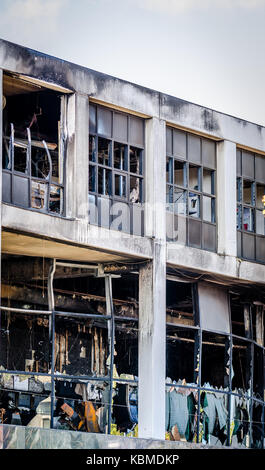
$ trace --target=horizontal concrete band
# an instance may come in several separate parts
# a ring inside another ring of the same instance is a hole
[[[165,440],[159,440],[121,437],[119,436],[59,430],[55,430],[9,425],[0,425],[0,449],[173,449],[189,449],[215,448],[212,446],[182,442],[176,442]]]
[[[2,228],[3,252],[18,254],[26,254],[27,249],[32,251],[28,255],[39,256],[41,248],[41,256],[53,257],[85,261],[89,260],[97,263],[113,261],[124,262],[134,260],[143,261],[153,258],[154,242],[151,238],[131,236],[127,234],[90,225],[86,222],[81,220],[67,220],[36,212],[32,212],[3,204],[2,209]],[[166,261],[168,265],[206,273],[217,274],[226,277],[254,283],[264,283],[265,275],[265,265],[241,260],[234,256],[227,256],[181,245],[177,243],[163,242],[167,247]],[[43,242],[43,238],[50,239]],[[79,245],[74,248],[74,244]]]

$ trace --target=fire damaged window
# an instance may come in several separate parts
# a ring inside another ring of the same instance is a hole
[[[167,300],[166,298],[167,306],[167,322],[170,323],[182,325],[188,325],[193,326],[198,323],[196,323],[196,313],[194,310],[194,286],[189,283],[183,283],[177,282],[173,280],[167,279],[167,288],[166,292]]]
[[[166,439],[193,442],[222,446],[263,448],[264,442],[264,305],[261,294],[249,289],[247,294],[242,287],[235,286],[231,289],[211,283],[191,281],[194,276],[182,275],[182,283],[178,277],[173,281],[174,274],[171,269],[167,283],[166,367]],[[178,319],[174,321],[173,306],[188,307],[184,312],[192,313],[193,322],[180,315]],[[169,316],[169,307],[173,309]]]
[[[175,129],[167,127],[167,153],[166,168],[167,180],[166,184],[167,210],[167,235],[168,241],[177,241],[183,244],[212,251],[216,251],[216,217],[215,213],[216,197],[215,181],[216,177],[216,149],[215,142]]]
[[[138,275],[130,273],[112,278],[93,265],[89,266],[46,259],[15,256],[6,256],[5,262],[2,272],[2,293],[0,315],[1,340],[0,345],[0,423],[28,426],[132,436],[137,436],[138,412]]]
[[[90,223],[109,228],[137,235],[143,235],[143,221],[144,213],[143,209],[144,197],[143,191],[144,175],[144,120],[134,116],[118,112],[90,103],[89,156],[89,185]]]
[[[65,151],[64,118],[64,108],[65,96],[37,85],[4,73],[3,84],[3,92],[5,96],[3,114],[3,169],[2,173],[3,183],[3,201],[14,205],[59,215],[64,215],[64,155]]]
[[[259,155],[237,149],[237,233],[238,255],[241,258],[265,263],[265,217],[263,213],[265,200],[265,160],[264,156]]]

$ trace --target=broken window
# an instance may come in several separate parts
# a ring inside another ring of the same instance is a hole
[[[168,241],[175,241],[199,248],[216,251],[216,231],[215,202],[216,196],[215,191],[216,155],[215,143],[182,131],[167,127],[167,156],[166,163],[167,187],[166,185],[167,201],[166,210],[173,213],[167,215],[167,235]],[[182,217],[185,217],[186,227],[184,227]]]
[[[3,114],[3,201],[9,203],[24,207],[62,215],[64,211],[64,151],[65,137],[63,129],[65,116],[64,107],[65,96],[46,89],[39,85],[33,84],[12,75],[4,74],[3,85],[3,92],[6,99]]]
[[[123,144],[119,144],[121,143],[114,142],[114,167],[120,170],[125,170],[126,172],[128,167],[127,158],[128,158],[127,154],[128,148]]]
[[[185,279],[192,276],[177,273],[184,278],[182,283],[173,281],[174,274],[170,271],[172,280],[167,280],[167,328],[166,353],[166,438],[172,440],[183,440],[194,442],[211,444],[215,446],[230,445],[237,447],[260,447],[264,434],[264,417],[263,413],[264,401],[264,312],[261,296],[256,300],[256,291],[251,289],[246,293],[245,288],[234,286],[230,293],[230,302],[226,287],[213,285],[209,282],[191,284]],[[188,293],[189,289],[192,294],[192,302],[189,307],[193,309],[195,322],[174,313],[178,300],[180,308],[187,306],[187,300],[191,297]]]
[[[252,414],[253,422],[252,431],[253,443],[253,447],[259,449],[263,449],[264,439],[264,409],[261,403],[258,402],[254,400],[253,403]]]
[[[207,332],[203,332],[202,341],[202,384],[208,384],[212,387],[224,388],[228,385],[229,367],[229,362],[230,356],[227,352],[228,347],[229,348],[227,336],[219,335]]]
[[[25,314],[6,310],[1,313],[1,334],[0,353],[1,359],[0,363],[2,368],[14,371],[39,372],[48,373],[50,366],[49,331],[49,315],[38,315],[37,310],[35,314],[29,314],[26,310]],[[25,303],[25,310],[28,309]]]
[[[113,411],[112,415],[113,417],[112,430],[113,434],[117,435],[133,437],[138,437],[138,388],[135,382],[121,380],[116,383],[114,392],[113,405]]]
[[[254,361],[253,366],[254,370],[253,373],[253,393],[256,398],[263,401],[265,397],[264,394],[264,349],[256,345],[254,345]]]
[[[169,377],[173,381],[184,381],[195,384],[197,375],[195,370],[196,368],[195,353],[197,338],[197,331],[191,330],[185,330],[184,328],[168,326],[167,327],[167,346],[166,369],[166,377]],[[185,361],[176,359],[179,358],[185,358]]]
[[[71,319],[62,315],[58,318],[56,318],[55,327],[56,342],[55,361],[55,371],[62,374],[74,375],[79,376],[86,375],[105,376],[107,373],[106,364],[106,360],[108,353],[108,341],[107,328],[97,326],[97,322],[90,320],[87,321],[75,318]]]
[[[54,425],[54,429],[65,429],[82,432],[107,433],[109,392],[109,384],[106,382],[100,382],[94,381],[86,382],[75,379],[70,380],[64,379],[56,379],[55,384],[55,397],[56,405],[53,417]]]
[[[242,301],[239,294],[235,293],[231,293],[230,299],[231,313],[232,333],[237,336],[244,337],[246,336],[249,337],[249,331],[250,325],[249,314],[247,308]]]
[[[86,432],[112,433],[133,436],[137,436],[138,410],[138,272],[114,278],[112,298],[110,279],[96,275],[98,267],[93,265],[87,266],[64,262],[57,262],[52,283],[50,275],[53,260],[15,256],[6,256],[2,271],[2,294],[0,314],[1,339],[0,348],[1,389],[0,394],[0,421],[9,424],[20,424],[28,426],[74,430]],[[54,295],[51,303],[51,290]]]
[[[265,157],[237,149],[237,220],[238,242],[238,256],[246,259],[258,261],[264,263],[265,261],[265,218],[263,213],[264,203],[263,199],[265,192]]]
[[[251,400],[244,398],[240,398],[232,394],[231,399],[231,405],[230,417],[231,415],[230,424],[230,445],[238,448],[243,447],[251,448],[250,437],[250,428],[251,430],[250,416]]]
[[[251,344],[247,341],[242,340],[235,338],[233,340],[233,360],[232,383],[232,388],[234,392],[242,393],[250,390],[251,368]]]
[[[197,323],[195,321],[194,302],[194,292],[193,285],[189,283],[182,283],[167,279],[167,284],[166,297],[167,319],[167,323],[187,325],[193,326]]]
[[[48,376],[38,375],[12,374],[0,373],[0,403],[1,407],[0,414],[0,423],[5,424],[20,425],[30,427],[50,428],[51,416],[51,380]]]
[[[177,383],[168,383],[166,387],[166,439],[174,441],[180,441],[197,442],[197,428],[196,424],[197,420],[198,398],[198,391],[189,387],[184,380]]]
[[[89,218],[90,222],[98,225],[139,235],[143,235],[143,206],[144,198],[143,191],[144,143],[144,120],[122,113],[117,112],[90,103],[91,122],[89,140],[89,191],[90,211]]]
[[[186,187],[187,185],[187,177],[186,164],[180,161],[176,160],[174,160],[174,184],[178,186]]]

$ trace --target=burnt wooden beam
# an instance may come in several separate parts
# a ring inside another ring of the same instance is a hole
[[[21,282],[26,282],[38,280],[47,280],[52,259],[47,258],[23,257],[9,257],[2,262],[2,280],[6,281]],[[89,274],[87,269],[81,268],[75,268],[64,266],[57,266],[54,277],[56,279],[78,278],[83,277],[87,277]]]
[[[2,283],[1,290],[1,298],[10,300],[15,301],[23,302],[27,304],[48,305],[47,289],[30,289],[26,287],[19,287]],[[72,297],[54,293],[56,309],[66,309],[70,311],[77,311],[86,313],[88,312],[95,313],[94,309],[91,308],[89,300],[85,299],[71,298]]]
[[[49,269],[53,259],[37,257],[9,256],[2,261],[2,280],[6,281],[23,282],[34,280],[46,280],[48,277]],[[56,279],[87,277],[89,274],[88,270],[83,268],[76,268],[64,266],[57,266],[54,277]],[[109,273],[125,274],[137,270],[139,266],[137,264],[125,265],[118,265],[114,264],[104,266],[104,272]]]

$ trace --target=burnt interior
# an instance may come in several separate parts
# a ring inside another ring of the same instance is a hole
[[[195,342],[197,333],[192,331],[188,331],[178,327],[173,328],[168,326],[167,331],[166,363],[166,376],[177,382],[180,380],[189,383],[194,383],[196,375],[195,370],[195,351],[196,346]]]
[[[238,389],[245,391],[249,390],[250,372],[251,350],[250,343],[243,341],[239,339],[234,339],[233,344],[233,367],[232,382],[232,386],[233,390]]]
[[[54,277],[53,288],[56,314],[55,319],[54,359],[55,371],[55,398],[54,427],[96,432],[106,432],[110,402],[110,357],[109,326],[104,317],[107,313],[106,305],[105,282],[104,277],[96,277],[91,270],[73,266],[57,266]],[[51,387],[51,378],[37,374],[51,374],[51,318],[48,313],[38,314],[37,310],[48,311],[47,279],[52,260],[43,258],[32,258],[24,256],[3,255],[2,274],[2,305],[22,310],[17,312],[1,311],[0,367],[9,373],[1,373],[0,402],[0,420],[8,424],[22,424],[32,426],[50,427]],[[219,390],[228,389],[231,357],[230,336],[212,331],[201,331],[197,325],[198,311],[198,291],[194,282],[178,282],[168,279],[167,283],[166,316],[166,377],[179,384],[197,387],[201,370],[201,385]],[[135,431],[137,423],[138,401],[137,379],[138,375],[138,336],[139,299],[138,268],[129,266],[106,265],[105,270],[117,276],[112,279],[112,287],[115,324],[114,347],[112,422],[115,432],[125,434]],[[253,373],[253,397],[263,400],[263,347],[252,343],[260,333],[256,316],[255,293],[251,296],[234,287],[230,294],[232,333],[237,333],[240,338],[233,337],[232,375],[232,390],[241,394],[249,391]],[[74,316],[78,314],[96,314],[96,318]],[[252,362],[252,348],[254,353]]]
[[[166,284],[166,302],[167,322],[170,323],[186,325],[195,325],[195,315],[193,301],[193,285],[189,283],[182,282],[178,282],[167,279]]]
[[[109,395],[110,351],[108,322],[100,317],[106,315],[105,278],[92,276],[87,270],[73,267],[59,268],[55,271],[54,286],[55,309],[61,314],[55,316],[54,365],[55,374],[66,375],[65,379],[56,379],[55,384],[56,407],[54,415],[55,427],[105,433],[107,424],[107,412],[109,404]],[[14,375],[11,371],[20,371],[51,374],[51,344],[50,340],[51,318],[48,314],[38,314],[37,310],[48,311],[47,282],[48,271],[52,260],[5,255],[2,272],[2,305],[22,310],[18,312],[1,311],[0,367],[11,372],[1,375],[0,409],[6,410],[2,417],[2,422],[50,427],[50,400],[51,385],[49,379],[45,386],[38,375],[34,378],[29,375]],[[113,279],[113,301],[115,320],[114,361],[113,374],[126,380],[130,379],[134,383],[118,383],[114,390],[115,406],[112,413],[118,430],[134,428],[135,423],[128,413],[126,422],[120,413],[128,404],[131,394],[136,388],[134,380],[138,375],[138,274],[129,272]],[[69,316],[70,312],[74,314],[97,314],[96,318]],[[93,428],[90,419],[92,415],[95,419]],[[32,312],[23,313],[24,309]],[[86,375],[92,379],[86,380]],[[43,420],[40,415],[46,416]]]
[[[20,206],[61,214],[63,213],[63,202],[62,187],[64,178],[63,173],[63,146],[59,144],[62,138],[60,122],[61,118],[61,94],[30,82],[23,78],[5,73],[3,81],[4,106],[3,113],[3,157],[2,161],[3,173],[3,201]]]
[[[213,387],[223,388],[227,386],[227,380],[228,376],[226,366],[229,368],[229,357],[227,357],[225,349],[226,337],[213,333],[203,332],[202,341],[202,362],[201,366],[202,372],[202,384],[208,383]]]

